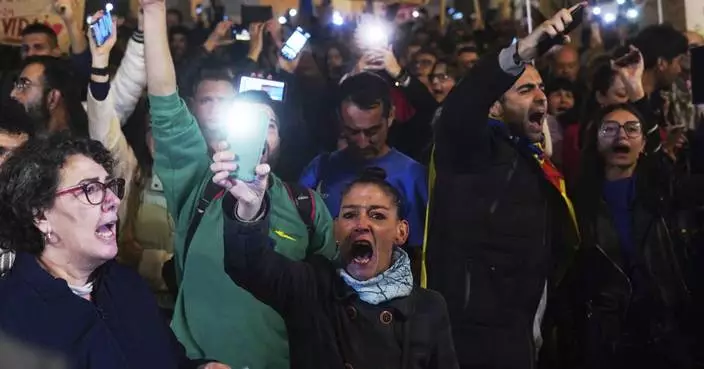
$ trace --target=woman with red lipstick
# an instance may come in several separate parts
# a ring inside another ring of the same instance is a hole
[[[98,142],[61,133],[47,138],[32,138],[5,162],[0,173],[0,248],[16,251],[15,264],[0,281],[0,336],[0,348],[15,340],[26,346],[28,356],[56,358],[57,365],[69,369],[142,369],[153,368],[176,369],[196,368],[207,369],[228,369],[225,365],[203,361],[190,361],[161,315],[155,300],[146,284],[136,272],[113,261],[117,251],[116,232],[119,206],[124,193],[125,180],[112,176],[114,164],[112,155]],[[24,368],[35,360],[19,364],[0,354],[0,368]]]
[[[384,179],[385,175],[379,168],[368,170],[344,190],[340,213],[335,225],[335,232],[339,245],[340,261],[336,263],[314,255],[301,262],[292,261],[274,251],[275,243],[266,237],[268,224],[268,204],[265,197],[269,167],[261,164],[257,169],[258,180],[250,184],[230,179],[230,173],[236,169],[233,152],[222,151],[215,154],[212,169],[215,173],[213,180],[230,191],[223,204],[225,248],[224,252],[225,270],[233,281],[279,312],[287,323],[292,369],[365,369],[388,368],[393,369],[458,368],[444,299],[438,293],[414,286],[409,257],[398,245],[404,244],[408,235],[408,223],[400,218],[402,203],[399,193]]]

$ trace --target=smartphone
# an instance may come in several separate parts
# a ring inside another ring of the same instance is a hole
[[[691,62],[691,83],[693,102],[695,104],[704,104],[704,68],[700,67],[704,65],[704,46],[690,48]]]
[[[240,13],[242,20],[242,26],[246,29],[248,29],[251,23],[261,23],[266,22],[273,18],[273,8],[270,6],[246,5],[242,4]]]
[[[250,35],[248,30],[237,26],[233,26],[231,30],[232,35],[232,39],[238,41],[250,41],[251,39],[251,35]]]
[[[105,8],[104,14],[99,20],[93,21],[92,17],[88,17],[87,22],[89,26],[91,35],[93,38],[97,46],[101,46],[109,39],[112,34],[112,28],[113,22],[111,12],[113,9],[113,5],[110,3],[106,3]]]
[[[278,81],[253,77],[242,76],[239,85],[239,91],[240,93],[253,90],[258,91],[264,91],[270,96],[272,100],[278,101],[282,101],[284,100],[286,84],[282,81]]]
[[[585,9],[586,9],[585,5],[581,4],[571,11],[570,14],[572,18],[572,22],[566,26],[563,32],[561,32],[554,37],[550,37],[546,35],[542,37],[538,44],[538,51],[539,55],[542,55],[548,51],[553,47],[564,43],[565,36],[575,30],[582,22],[584,18]]]
[[[283,46],[281,50],[281,54],[285,59],[289,60],[293,60],[297,57],[304,47],[310,38],[310,34],[303,31],[302,27],[297,27],[293,33],[287,40]]]
[[[640,58],[640,54],[638,51],[632,50],[630,52],[614,61],[614,64],[619,67],[624,67],[626,66],[635,64],[640,62],[641,56]]]
[[[237,164],[237,170],[231,174],[231,177],[246,182],[253,182],[256,178],[255,169],[260,163],[266,147],[266,139],[268,134],[269,118],[268,114],[260,107],[255,104],[244,102],[236,102],[231,108],[227,117],[228,121],[223,133],[230,148],[236,155],[235,161]]]

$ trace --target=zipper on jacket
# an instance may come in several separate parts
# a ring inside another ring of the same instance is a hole
[[[628,294],[628,298],[626,301],[626,305],[624,310],[623,317],[626,317],[630,306],[631,300],[633,293],[633,288],[631,280],[628,276],[618,264],[610,257],[608,255],[601,247],[598,243],[595,243],[596,248],[602,253],[623,276],[627,282],[629,289]]]
[[[687,284],[680,265],[677,255],[674,251],[673,246],[673,238],[672,238],[667,224],[662,217],[659,217],[659,222],[661,223],[665,233],[665,235],[669,241],[668,244],[670,253],[673,259],[674,267],[678,276],[678,279],[688,297],[691,296],[691,292]]]

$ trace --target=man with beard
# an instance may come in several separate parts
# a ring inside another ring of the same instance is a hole
[[[22,106],[27,116],[31,119],[34,130],[38,133],[70,130],[73,134],[88,137],[88,122],[86,113],[81,103],[80,94],[70,63],[64,60],[50,56],[33,56],[26,59],[20,75],[16,81],[10,97]]]
[[[315,158],[302,173],[300,182],[303,186],[317,189],[322,195],[331,214],[339,214],[343,190],[367,167],[381,167],[387,174],[387,181],[395,187],[401,195],[403,204],[402,215],[409,223],[410,232],[407,249],[413,260],[417,262],[423,239],[424,220],[428,193],[426,171],[422,165],[388,145],[387,140],[389,129],[394,119],[394,110],[391,104],[390,86],[380,77],[368,71],[346,78],[340,87],[339,115],[342,126],[342,135],[347,144],[347,148],[328,154],[324,154]]]
[[[573,21],[569,10],[563,9],[525,38],[499,52],[486,54],[447,97],[435,129],[435,148],[433,161],[427,237],[427,286],[442,293],[447,300],[458,359],[462,369],[527,369],[536,367],[538,351],[551,330],[541,330],[546,304],[561,280],[564,268],[578,244],[575,223],[562,177],[542,149],[544,119],[547,113],[547,103],[541,76],[529,62],[539,56],[538,43],[544,37],[554,37]]]
[[[223,266],[223,220],[221,191],[211,180],[211,149],[215,149],[229,126],[249,123],[243,120],[244,112],[237,111],[227,112],[236,96],[231,76],[225,72],[204,74],[196,85],[192,107],[198,119],[192,115],[178,93],[175,70],[169,49],[165,2],[158,0],[143,1],[145,56],[152,128],[155,150],[153,170],[161,179],[169,211],[176,224],[174,252],[174,261],[178,292],[172,324],[173,330],[191,358],[208,358],[222,362],[234,368],[287,368],[289,355],[286,328],[282,319],[276,312],[233,283],[225,273]],[[336,253],[331,217],[325,206],[311,206],[311,212],[303,219],[291,197],[298,201],[306,201],[299,196],[290,196],[286,185],[273,175],[267,192],[271,208],[270,238],[274,240],[276,251],[295,261],[316,253],[332,258]],[[248,94],[243,97],[249,105],[266,113],[270,120],[262,162],[270,162],[278,151],[280,142],[278,120],[266,97]],[[306,192],[310,202],[322,204],[320,197]],[[236,154],[239,148],[231,147],[232,151]]]

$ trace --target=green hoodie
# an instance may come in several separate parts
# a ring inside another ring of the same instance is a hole
[[[212,175],[209,168],[211,162],[207,145],[194,118],[177,94],[168,96],[149,96],[153,135],[155,146],[154,170],[162,181],[169,211],[176,223],[174,248],[177,274],[180,285],[172,325],[173,330],[188,352],[189,357],[214,359],[229,365],[234,369],[280,369],[289,367],[288,360],[289,355],[286,330],[283,319],[273,310],[236,285],[225,273],[223,262],[223,217],[220,198],[208,207],[192,240],[185,263],[183,258],[184,240],[198,201]],[[315,193],[316,209],[314,239],[309,240],[307,229],[281,181],[272,175],[272,185],[268,191],[271,203],[270,236],[276,243],[276,252],[298,261],[315,252],[332,259],[337,252],[332,231],[332,218],[319,195]]]

